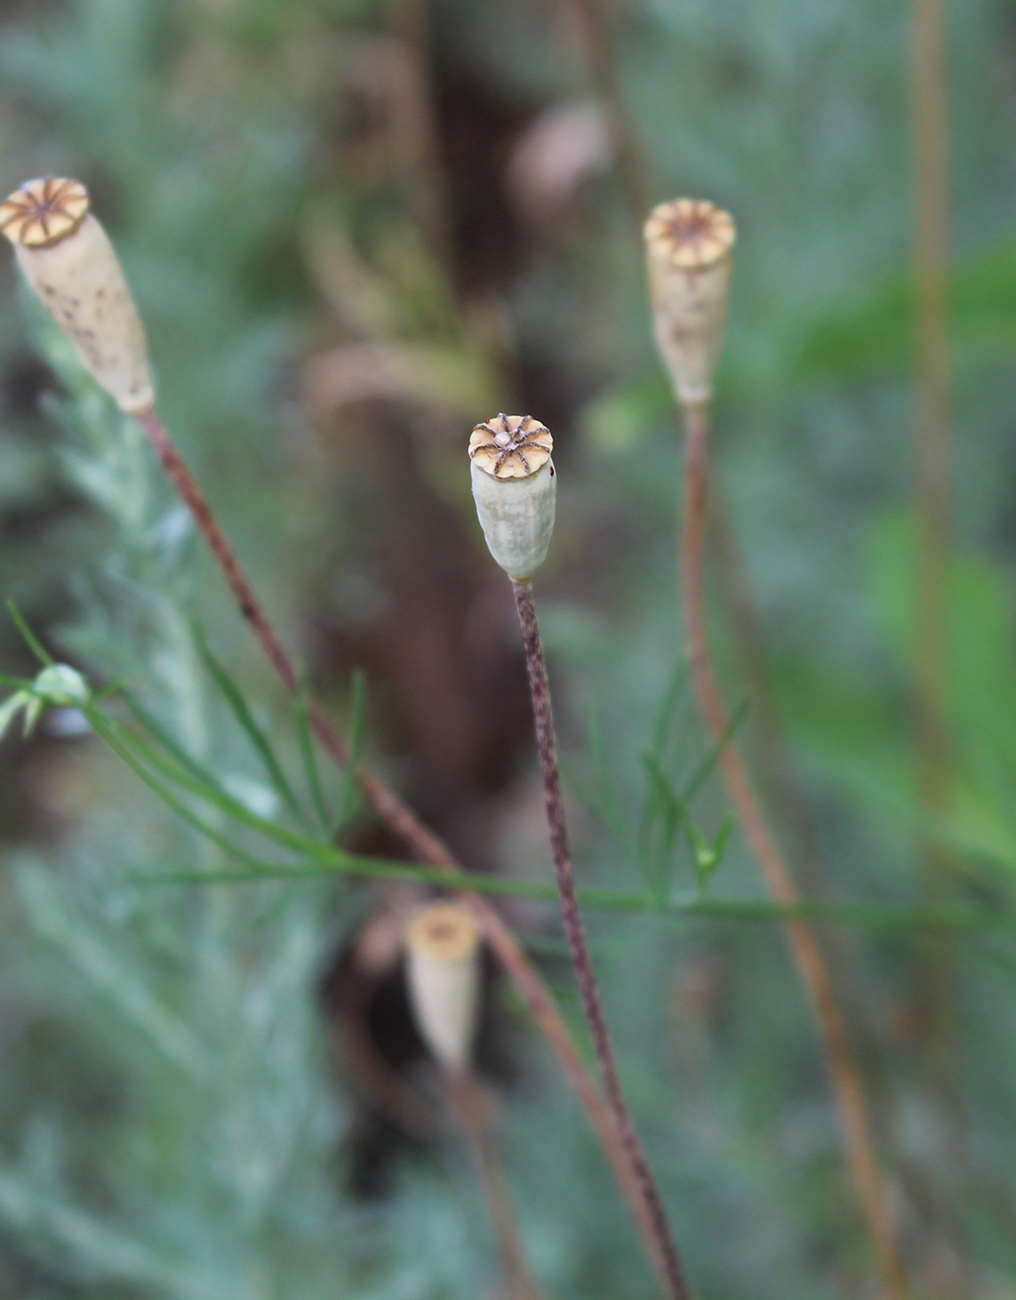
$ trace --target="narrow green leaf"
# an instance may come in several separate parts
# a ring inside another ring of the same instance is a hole
[[[301,672],[294,701],[294,713],[299,744],[306,782],[315,811],[322,829],[327,832],[331,826],[316,756],[315,744],[311,728],[308,707],[308,686],[305,674]]]
[[[186,771],[225,799],[232,799],[215,774],[191,755],[153,714],[143,706],[129,689],[121,685],[118,694],[136,720],[176,761]],[[96,703],[103,697],[95,696]]]
[[[359,669],[352,674],[351,691],[351,717],[348,736],[349,759],[343,779],[338,813],[330,836],[333,840],[359,810],[359,790],[357,782],[357,773],[361,759],[365,735],[367,704],[367,684],[365,674]]]
[[[106,720],[99,715],[97,710],[87,708],[86,714],[97,732],[144,784],[191,827],[231,857],[246,864],[252,871],[258,871],[269,865],[247,853],[195,813],[167,787],[147,770],[145,766],[132,755],[128,746],[122,743]]]
[[[26,643],[41,663],[47,666],[52,666],[55,662],[42,645],[30,628],[13,599],[8,599],[7,607],[17,629]]]
[[[306,822],[306,816],[297,799],[276,755],[266,735],[258,725],[241,691],[211,650],[199,625],[195,622],[192,626],[197,646],[204,662],[261,761],[269,781],[292,816],[299,821]]]
[[[712,773],[723,750],[736,732],[747,713],[748,703],[746,699],[739,702],[731,713],[724,731],[718,742],[710,748],[697,766],[681,792],[681,797],[685,804],[689,804]]]
[[[562,778],[568,788],[590,812],[600,820],[616,837],[621,844],[630,851],[635,849],[632,833],[619,808],[612,801],[608,793],[604,793],[598,788],[582,780],[568,761],[562,758],[559,762]]]
[[[648,775],[651,794],[647,802],[646,831],[644,851],[649,864],[649,882],[657,899],[664,899],[669,892],[672,878],[675,842],[678,829],[687,811],[684,803],[673,791],[656,757],[651,754],[642,754],[641,761]]]
[[[306,837],[257,814],[236,798],[216,785],[209,785],[201,778],[193,776],[190,771],[179,767],[138,737],[121,728],[114,720],[93,705],[83,710],[101,736],[123,756],[123,751],[133,754],[136,761],[143,762],[187,792],[209,803],[228,817],[278,843],[311,857],[332,856],[331,846]]]
[[[657,759],[661,759],[666,748],[677,704],[686,682],[690,668],[688,661],[683,661],[676,666],[663,697],[655,722],[651,752]]]

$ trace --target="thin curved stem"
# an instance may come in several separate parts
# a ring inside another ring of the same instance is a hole
[[[652,1246],[642,1211],[643,1195],[608,1105],[588,1070],[544,981],[499,913],[484,899],[473,893],[462,895],[479,923],[491,949],[522,996],[537,1027],[543,1035],[566,1080],[586,1114],[648,1247]],[[288,692],[295,695],[299,686],[297,671],[204,496],[154,408],[137,416],[158,458],[205,539],[230,588],[240,612],[251,627],[274,670]],[[372,807],[420,860],[449,874],[461,871],[460,865],[447,847],[381,779],[360,764],[355,777]],[[349,747],[312,696],[306,700],[310,723],[322,746],[339,766],[348,765]]]
[[[530,582],[512,581],[528,670],[556,882],[561,901],[563,922],[583,1006],[608,1101],[633,1175],[639,1186],[642,1204],[640,1217],[651,1235],[652,1258],[669,1296],[676,1300],[691,1300],[659,1193],[624,1096],[580,912],[572,868],[561,791],[549,683]]]
[[[449,1107],[460,1127],[473,1155],[491,1219],[508,1287],[509,1300],[543,1300],[543,1294],[532,1273],[503,1165],[499,1157],[492,1125],[492,1106],[478,1079],[469,1073],[448,1074],[445,1080]]]
[[[603,7],[603,0],[572,0],[572,9],[579,27],[589,72],[606,120],[618,174],[636,237],[641,242],[642,227],[649,210],[651,190],[649,161],[643,148],[623,92],[617,70],[610,21]]]
[[[845,1153],[867,1225],[875,1244],[886,1291],[895,1300],[906,1300],[907,1288],[900,1249],[875,1154],[870,1123],[861,1082],[827,966],[811,927],[803,919],[786,921],[789,942],[819,1026],[839,1114]],[[706,621],[703,576],[703,554],[707,520],[708,488],[707,447],[709,416],[706,406],[686,407],[686,465],[681,560],[683,610],[693,679],[707,730],[716,744],[727,732],[727,714],[711,659]],[[720,752],[720,765],[728,791],[748,842],[773,898],[782,905],[796,905],[800,900],[792,876],[771,830],[736,742],[728,741]]]

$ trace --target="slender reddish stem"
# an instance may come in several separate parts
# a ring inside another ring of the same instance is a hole
[[[900,1249],[875,1156],[870,1124],[860,1079],[827,967],[812,929],[801,919],[786,922],[790,945],[820,1029],[840,1119],[844,1149],[863,1213],[876,1247],[887,1294],[898,1300],[906,1300],[907,1290]],[[681,552],[683,610],[693,679],[706,727],[713,743],[720,744],[728,729],[728,716],[710,657],[703,580],[703,555],[708,509],[707,437],[709,420],[706,406],[686,407],[686,452],[685,497]],[[795,905],[801,900],[782,853],[772,833],[737,745],[729,739],[720,752],[720,765],[729,794],[750,847],[774,899],[784,905]]]
[[[606,1094],[634,1178],[641,1192],[643,1219],[652,1235],[653,1260],[672,1300],[690,1300],[690,1295],[659,1193],[624,1096],[581,917],[571,863],[561,791],[549,684],[531,584],[512,580],[528,670],[556,882],[561,901],[563,922],[580,994]]]
[[[520,992],[539,1031],[543,1035],[566,1080],[581,1105],[605,1153],[648,1250],[652,1252],[654,1239],[645,1218],[643,1193],[607,1103],[585,1065],[550,992],[504,920],[486,900],[474,894],[461,895],[480,924],[491,949]],[[201,490],[154,409],[137,416],[164,469],[195,520],[227,582],[243,617],[247,620],[283,685],[292,694],[297,686],[297,672]],[[447,847],[380,778],[361,765],[356,778],[375,811],[423,863],[455,873],[462,868]],[[348,764],[349,747],[313,698],[308,700],[309,719],[324,749],[341,766]]]
[[[471,1073],[448,1074],[446,1082],[449,1107],[459,1124],[473,1154],[493,1225],[511,1300],[543,1300],[542,1293],[531,1271],[503,1166],[498,1154],[492,1123],[492,1105],[479,1082]]]

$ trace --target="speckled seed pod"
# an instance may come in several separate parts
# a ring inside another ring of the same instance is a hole
[[[125,412],[136,414],[153,406],[154,394],[143,327],[116,254],[103,228],[89,210],[90,201],[86,188],[76,180],[51,177],[27,182],[0,205],[0,228],[14,246],[17,260],[31,286],[70,339],[82,362]]]
[[[475,1033],[480,991],[480,934],[477,924],[468,909],[458,903],[438,902],[423,908],[410,921],[405,932],[406,966],[410,1001],[418,1030],[433,1057],[451,1071],[461,1071],[468,1065]]]
[[[556,476],[551,454],[554,442],[548,429],[530,416],[509,416],[502,414],[474,427],[469,442],[472,488],[479,520],[493,558],[516,581],[527,581],[546,558],[554,526],[556,499]]]
[[[679,400],[686,405],[702,404],[711,400],[713,376],[723,341],[731,268],[731,252],[737,235],[731,215],[705,200],[680,199],[658,205],[649,216],[645,231],[656,340]]]

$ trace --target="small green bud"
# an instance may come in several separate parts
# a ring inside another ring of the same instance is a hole
[[[556,475],[551,455],[554,441],[548,429],[530,416],[509,416],[502,414],[474,427],[469,443],[472,489],[479,519],[489,549],[496,562],[517,582],[527,581],[546,558],[554,526],[556,503]]]

